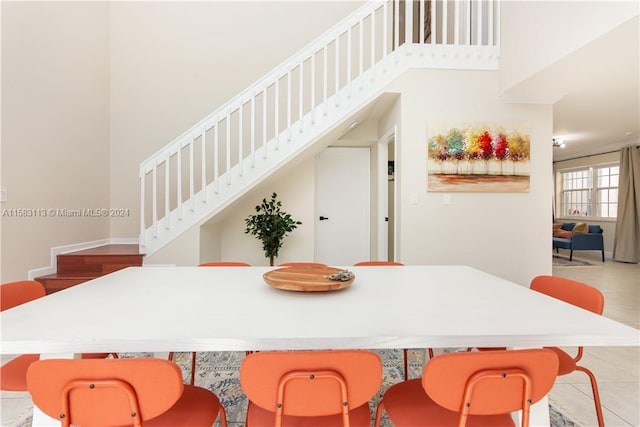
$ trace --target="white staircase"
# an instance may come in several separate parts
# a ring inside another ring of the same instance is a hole
[[[411,68],[494,70],[498,68],[500,11],[498,2],[494,0],[445,2],[433,0],[413,2],[413,8],[405,8],[405,2],[373,0],[366,4],[253,85],[203,119],[141,164],[140,252],[150,255],[190,228],[215,215],[277,169],[311,146],[351,114],[378,96],[389,83]]]

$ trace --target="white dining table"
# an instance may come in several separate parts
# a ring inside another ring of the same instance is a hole
[[[503,346],[513,348],[552,346],[640,346],[640,331],[533,291],[523,286],[467,266],[348,267],[356,276],[349,288],[328,292],[298,292],[275,289],[265,283],[262,275],[275,267],[130,267],[0,313],[2,354],[40,353],[42,358],[70,357],[83,352],[142,352],[280,350],[433,348]],[[549,426],[548,411],[545,401],[532,409],[532,426]],[[35,408],[34,425],[46,425],[48,420]]]

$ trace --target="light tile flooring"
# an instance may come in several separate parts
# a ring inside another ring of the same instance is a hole
[[[583,364],[593,370],[598,380],[607,427],[640,427],[640,348],[617,348],[591,347],[586,349]],[[597,287],[605,294],[605,316],[640,329],[640,265],[626,264],[609,261],[602,264],[595,255],[581,254],[575,258],[590,261],[593,266],[577,267],[554,267],[553,274],[582,281]],[[559,409],[582,427],[592,427],[597,425],[590,387],[587,376],[578,372],[558,379],[550,395],[550,401]],[[18,427],[16,420],[21,420],[31,411],[32,403],[27,393],[9,392],[0,392],[1,427]]]
[[[606,426],[615,427],[640,426],[640,348],[616,347],[587,347],[581,363],[594,372],[598,382]],[[554,267],[553,275],[575,279],[599,288],[605,296],[604,316],[636,328],[640,328],[640,265],[614,262],[608,260],[603,264],[599,259],[599,255],[593,252],[593,256],[588,252],[574,257],[574,259],[586,260],[594,265],[582,267]],[[550,400],[562,412],[582,427],[598,426],[588,377],[579,371],[559,378],[550,395]]]

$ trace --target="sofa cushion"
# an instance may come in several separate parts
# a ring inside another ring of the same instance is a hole
[[[569,231],[572,231],[575,225],[576,224],[572,222],[570,223],[563,223],[561,229]]]
[[[603,229],[598,225],[589,225],[588,228],[588,233],[595,233],[599,234],[603,233]]]
[[[560,229],[555,231],[553,236],[556,237],[568,239],[572,239],[571,238],[573,234],[572,231],[564,230],[565,229]]]
[[[581,223],[576,223],[572,230],[573,235],[574,234],[578,234],[579,233],[584,234],[588,232],[588,225],[585,223]]]
[[[554,233],[562,227],[562,223],[553,223],[552,226],[552,230],[554,235],[556,234]]]

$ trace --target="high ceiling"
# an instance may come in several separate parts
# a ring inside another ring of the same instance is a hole
[[[519,98],[544,99],[554,104],[553,115],[554,122],[553,135],[565,142],[565,148],[553,148],[554,161],[564,160],[582,156],[615,151],[626,145],[638,144],[640,131],[640,75],[639,18],[636,17],[590,43],[509,90],[507,95]]]

